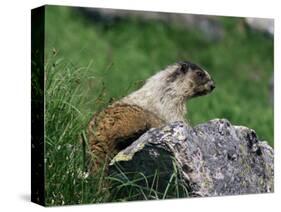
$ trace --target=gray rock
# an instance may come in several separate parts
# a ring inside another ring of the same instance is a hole
[[[125,10],[112,9],[94,8],[84,8],[80,9],[87,14],[95,20],[99,20],[111,24],[115,23],[115,22],[123,19],[130,18],[137,20],[148,21],[154,20],[155,21],[160,21],[167,24],[172,24],[177,26],[181,26],[186,29],[191,30],[195,29],[201,32],[204,37],[207,41],[218,41],[222,40],[224,36],[224,32],[223,28],[218,20],[218,17],[214,16],[177,13],[157,12]]]
[[[246,22],[250,28],[259,31],[264,32],[270,35],[270,36],[274,36],[274,19],[260,18],[245,18]]]
[[[110,168],[110,175],[121,180],[128,179],[133,180],[132,173],[140,173],[144,176],[154,176],[150,178],[145,178],[145,183],[140,181],[138,185],[142,186],[145,185],[153,187],[156,169],[160,177],[157,183],[159,192],[165,193],[174,173],[176,173],[185,189],[186,195],[181,196],[202,196],[200,197],[257,193],[273,192],[274,184],[273,149],[265,142],[259,140],[255,132],[251,129],[241,126],[234,126],[228,121],[224,119],[216,119],[196,126],[193,128],[182,122],[176,122],[159,129],[152,129],[147,132],[127,148],[123,150],[111,161]]]

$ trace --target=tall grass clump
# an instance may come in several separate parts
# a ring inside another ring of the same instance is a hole
[[[92,114],[102,102],[98,103],[100,90],[97,94],[87,95],[97,84],[94,76],[91,71],[90,66],[82,68],[77,68],[67,62],[62,58],[58,58],[54,52],[47,60],[45,67],[45,145],[46,201],[47,205],[55,205],[72,204],[96,202],[102,202],[106,195],[97,196],[96,186],[98,179],[88,176],[84,157],[85,153],[82,147],[81,139],[80,135],[82,135]],[[86,107],[90,107],[89,111],[81,111]],[[85,90],[85,84],[87,84],[88,89]]]
[[[182,176],[179,171],[176,161],[172,157],[172,171],[169,169],[158,168],[154,170],[154,173],[147,173],[132,171],[124,171],[122,167],[118,164],[115,164],[114,170],[118,171],[111,173],[111,176],[107,177],[111,185],[111,199],[115,201],[147,200],[156,200],[174,198],[182,198],[190,196],[190,191],[189,187],[185,182]]]

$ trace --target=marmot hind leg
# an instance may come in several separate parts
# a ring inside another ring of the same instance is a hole
[[[145,132],[151,128],[163,126],[164,122],[156,116],[150,112],[146,111],[139,107],[134,105],[122,104],[116,104],[107,108],[91,120],[88,127],[88,137],[91,151],[93,158],[92,170],[96,170],[103,165],[107,165],[112,158],[121,150],[128,146],[140,136]]]

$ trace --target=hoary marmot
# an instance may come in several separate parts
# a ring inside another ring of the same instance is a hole
[[[88,126],[87,130],[89,143],[93,159],[91,168],[93,172],[105,164],[106,166],[109,162],[118,152],[126,147],[144,133],[151,128],[156,128],[175,121],[185,121],[186,111],[186,101],[191,98],[207,94],[215,88],[214,82],[208,73],[197,65],[190,62],[185,61],[170,65],[163,70],[146,80],[145,84],[139,89],[133,92],[120,100],[115,102],[93,117]]]

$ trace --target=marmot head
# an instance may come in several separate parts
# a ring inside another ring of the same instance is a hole
[[[166,80],[166,84],[167,92],[176,95],[184,97],[186,99],[199,96],[205,95],[211,92],[215,88],[215,84],[210,76],[207,71],[203,70],[202,68],[195,64],[187,61],[182,61],[184,62],[179,62],[171,66],[168,66],[166,70],[163,70],[168,72]]]
[[[186,107],[185,102],[189,99],[194,97],[209,94],[215,87],[214,82],[208,73],[197,65],[190,62],[184,61],[169,66],[147,79],[144,85],[139,89],[122,99],[120,102],[137,105],[155,114],[168,123],[174,121],[184,121],[185,119]]]

